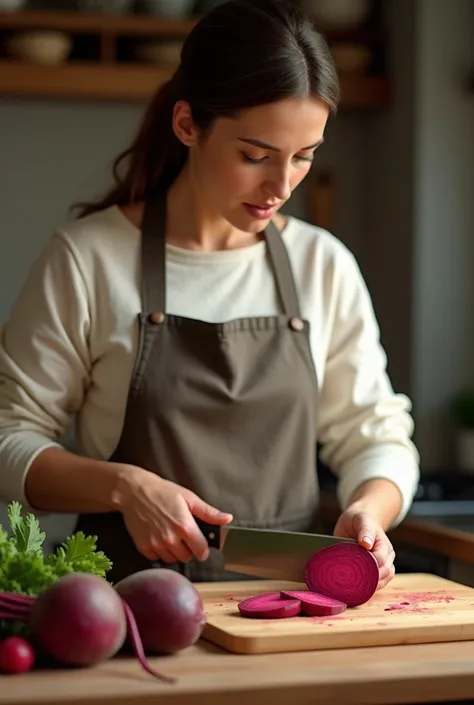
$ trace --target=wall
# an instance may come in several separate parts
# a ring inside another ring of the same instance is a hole
[[[382,340],[388,352],[389,369],[395,388],[411,395],[416,426],[415,439],[421,454],[423,471],[453,466],[452,432],[447,411],[451,395],[459,388],[474,381],[474,225],[474,94],[466,92],[466,76],[474,68],[474,3],[470,0],[385,0],[387,24],[391,29],[391,64],[394,77],[394,99],[390,110],[366,117],[364,183],[366,228],[360,246],[360,256],[382,329]]]
[[[413,393],[416,400],[417,439],[427,469],[451,460],[451,438],[446,411],[450,396],[459,388],[474,381],[474,94],[466,92],[467,72],[474,68],[474,3],[470,0],[420,0],[417,4],[417,23],[418,41],[415,70],[417,74],[414,171],[415,175],[413,331]]]
[[[382,341],[388,353],[388,368],[395,390],[412,395],[412,281],[414,276],[412,263],[413,245],[413,211],[415,195],[413,189],[414,121],[414,68],[416,45],[414,14],[415,3],[411,0],[384,0],[386,26],[390,29],[389,69],[392,76],[392,102],[389,110],[367,116],[365,136],[364,192],[366,229],[361,249],[361,260],[380,323]]]
[[[0,177],[0,211],[2,215],[2,247],[0,261],[0,325],[4,321],[32,262],[57,225],[63,222],[70,204],[92,194],[106,182],[107,170],[114,155],[125,146],[127,139],[135,127],[141,110],[137,106],[106,104],[98,106],[86,103],[56,103],[50,102],[1,100],[0,105],[0,123],[3,135],[8,135],[8,139],[3,138]]]

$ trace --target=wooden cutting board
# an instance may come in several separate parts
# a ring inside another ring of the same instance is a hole
[[[252,619],[241,617],[236,602],[248,596],[285,589],[307,589],[299,583],[268,580],[243,582],[209,583],[195,585],[202,595],[207,615],[207,623],[202,637],[234,653],[266,653],[437,642],[458,641],[474,639],[474,589],[433,575],[425,574],[402,574],[395,577],[386,588],[376,593],[368,603],[333,617],[298,617],[281,619]]]

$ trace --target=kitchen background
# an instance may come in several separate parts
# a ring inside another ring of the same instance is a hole
[[[372,294],[395,388],[411,396],[424,479],[437,472],[440,477],[459,478],[457,496],[469,497],[469,472],[462,473],[456,444],[460,432],[451,414],[452,396],[474,384],[474,6],[473,0],[302,0],[331,41],[343,80],[343,105],[339,115],[329,123],[324,147],[319,152],[313,175],[289,203],[288,211],[329,228],[355,251]],[[127,144],[141,116],[149,90],[165,69],[152,65],[158,56],[162,67],[176,47],[168,46],[168,57],[152,43],[133,45],[129,37],[154,32],[177,36],[193,18],[173,16],[186,11],[184,0],[143,0],[128,17],[117,0],[44,1],[0,0],[0,211],[2,218],[0,261],[0,326],[6,319],[31,264],[74,202],[97,193],[108,181],[112,159]],[[58,540],[73,524],[69,517],[47,517],[41,521],[51,540]],[[65,30],[65,36],[24,43],[19,37],[25,29]],[[445,498],[443,486],[430,481],[420,490]],[[130,74],[115,63],[123,58],[138,68]],[[468,398],[462,408],[474,427],[474,414]],[[188,16],[205,8],[188,0]],[[5,522],[5,512],[0,505],[0,523]],[[45,64],[45,51],[54,63]]]

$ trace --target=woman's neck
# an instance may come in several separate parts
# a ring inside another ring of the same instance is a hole
[[[236,249],[254,244],[262,239],[262,235],[238,230],[221,217],[206,212],[199,194],[193,186],[186,167],[168,190],[167,225],[167,242],[183,249],[209,251]],[[137,228],[141,228],[143,216],[144,202],[121,206],[122,212]],[[276,215],[274,221],[277,227],[282,230],[285,224],[284,216]]]
[[[168,191],[168,228],[167,241],[171,244],[188,249],[207,251],[233,249],[253,244],[261,239],[261,235],[243,232],[235,228],[221,216],[210,209],[207,204],[190,172],[186,165]]]

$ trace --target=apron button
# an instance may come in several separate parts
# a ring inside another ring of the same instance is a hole
[[[290,324],[293,329],[297,331],[302,331],[304,328],[304,323],[300,318],[296,317],[295,317],[290,320]]]
[[[156,324],[160,324],[164,322],[165,318],[165,314],[164,313],[160,311],[155,311],[157,312],[152,312],[149,317],[149,319],[152,323]]]

